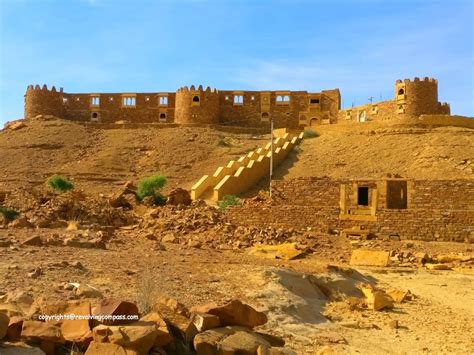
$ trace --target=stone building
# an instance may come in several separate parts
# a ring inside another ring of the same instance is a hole
[[[378,102],[341,111],[341,97],[339,89],[325,90],[320,92],[294,91],[248,91],[220,90],[193,86],[180,88],[175,92],[133,93],[65,93],[62,88],[58,91],[54,86],[49,90],[45,85],[28,86],[25,96],[24,118],[29,119],[41,114],[52,115],[75,121],[112,123],[118,121],[127,121],[133,123],[219,124],[224,125],[256,127],[267,126],[272,118],[276,127],[295,128],[314,125],[389,119],[395,116],[416,117],[425,114],[450,114],[449,104],[438,102],[438,88],[436,79],[425,78],[421,80],[416,78],[412,80],[398,80],[395,85],[395,95],[393,100]]]

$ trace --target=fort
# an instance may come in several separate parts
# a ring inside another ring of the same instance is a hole
[[[434,115],[450,115],[450,104],[438,102],[438,83],[436,79],[425,77],[424,79],[404,80],[397,80],[394,87],[394,99],[387,101],[375,102],[365,105],[341,110],[341,95],[339,89],[323,90],[319,92],[295,91],[252,91],[218,90],[214,88],[198,86],[183,87],[174,92],[136,93],[65,93],[62,88],[58,91],[54,86],[49,90],[46,85],[28,86],[25,96],[24,118],[29,119],[39,115],[52,115],[75,121],[112,123],[118,121],[136,123],[214,124],[250,127],[266,127],[272,119],[276,128],[294,128],[328,124],[385,120],[395,117],[416,118],[423,114]]]

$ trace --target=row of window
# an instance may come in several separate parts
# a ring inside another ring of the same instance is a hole
[[[136,106],[136,97],[134,96],[125,96],[123,97],[122,98],[122,105],[125,106]],[[90,98],[90,102],[91,106],[99,106],[100,104],[100,97],[98,96],[93,96]],[[159,99],[159,104],[160,106],[164,106],[168,105],[168,97],[164,96],[160,96]],[[68,98],[63,98],[63,104],[67,104],[69,100]],[[149,102],[150,101],[150,97],[145,97],[145,101]],[[109,97],[109,101],[114,101],[114,97]],[[76,101],[80,101],[80,100],[79,96],[75,98]]]
[[[122,99],[122,106],[136,106],[136,96],[123,96]],[[290,96],[286,95],[276,95],[276,103],[290,103]],[[234,95],[233,100],[234,104],[240,105],[244,103],[244,99],[243,95]],[[90,99],[90,104],[93,106],[100,106],[100,96],[92,96]],[[168,97],[164,96],[159,96],[159,105],[164,106],[168,105]],[[319,104],[321,100],[312,98],[310,100],[310,104]],[[193,97],[193,102],[197,103],[201,101],[198,95]],[[67,103],[69,98],[63,98],[63,103]],[[251,96],[251,101],[255,101],[255,96]],[[145,97],[145,101],[150,101],[150,97]],[[112,101],[115,99],[111,96],[108,101]],[[225,96],[225,100],[229,100],[229,96]],[[80,101],[80,97],[76,97],[76,101]]]

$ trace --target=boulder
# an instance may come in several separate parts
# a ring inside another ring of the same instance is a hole
[[[112,343],[134,351],[140,354],[147,354],[150,349],[154,346],[157,335],[157,326],[152,322],[139,321],[126,325],[115,325],[117,326],[99,325],[93,329],[93,341],[99,343]]]
[[[361,289],[366,299],[367,304],[368,308],[377,311],[387,308],[393,308],[394,304],[393,299],[382,290],[378,290],[373,287],[369,285],[362,285]]]
[[[27,239],[21,243],[22,245],[33,246],[39,246],[43,245],[41,238],[38,236],[34,236]]]
[[[210,314],[202,313],[196,313],[192,315],[192,320],[198,331],[198,332],[202,332],[211,329],[220,327],[220,320],[218,316]]]
[[[249,254],[265,258],[274,259],[292,260],[304,254],[304,252],[296,248],[296,243],[285,243],[277,245],[260,245],[254,246],[250,249]]]
[[[231,300],[231,301],[223,305],[212,304],[195,307],[190,310],[194,313],[205,313],[214,315],[219,317],[221,325],[225,326],[230,325],[237,325],[251,328],[265,324],[268,320],[266,315],[262,312],[257,311],[249,305],[243,303],[239,300]]]
[[[249,328],[237,326],[229,326],[225,327],[212,329],[196,335],[193,342],[195,350],[198,355],[216,354],[227,353],[231,354],[236,353],[244,355],[250,355],[257,354],[258,347],[262,347],[270,348],[271,346],[264,338],[250,330]]]
[[[4,338],[6,336],[9,324],[10,319],[7,314],[3,313],[0,313],[0,340]]]
[[[369,250],[357,249],[353,250],[350,262],[351,265],[360,266],[387,266],[389,261],[389,252],[383,251],[377,251]]]
[[[167,325],[173,336],[181,340],[186,343],[191,342],[194,337],[198,332],[195,325],[191,319],[181,314],[177,313],[171,308],[165,305],[159,303],[155,305],[153,310],[161,315],[165,321]]]
[[[6,335],[6,340],[15,342],[20,341],[23,322],[23,318],[18,316],[14,316],[10,318]]]
[[[85,284],[80,284],[74,291],[75,295],[79,297],[88,298],[102,298],[102,293],[96,288],[92,286]]]
[[[177,188],[173,190],[168,194],[167,203],[167,204],[174,205],[182,205],[189,206],[192,202],[192,200],[190,194],[187,190],[181,188]]]
[[[33,224],[29,222],[27,218],[23,216],[24,217],[19,217],[12,221],[9,225],[12,228],[34,228],[34,226]]]
[[[26,124],[22,121],[14,121],[12,122],[8,122],[5,124],[5,128],[11,130],[18,130],[26,127]]]
[[[55,343],[64,343],[65,341],[62,335],[59,327],[51,323],[47,322],[34,321],[24,320],[22,327],[21,338],[27,340],[33,340],[47,341]]]
[[[95,315],[102,315],[111,316],[112,319],[105,319],[100,323],[107,324],[124,324],[133,322],[139,319],[139,314],[138,307],[134,303],[126,301],[111,299],[104,299],[94,308],[93,313]],[[127,316],[132,316],[136,319],[127,319],[126,320]]]
[[[425,266],[428,270],[451,270],[451,268],[449,265],[445,264],[441,264],[426,263]]]
[[[392,290],[388,290],[387,293],[396,303],[402,303],[407,300],[411,298],[411,293],[409,290],[391,289]]]
[[[59,326],[62,334],[65,340],[78,343],[83,342],[91,338],[91,331],[88,319],[79,319],[65,319],[55,322],[55,325]],[[41,313],[46,314],[61,314],[68,315],[73,314],[77,316],[85,316],[89,317],[91,314],[91,305],[89,301],[81,300],[83,301],[60,302],[62,303],[47,304],[41,308]]]
[[[89,345],[86,352],[85,351],[85,355],[127,355],[127,354],[126,350],[122,347],[116,344],[108,343],[100,343],[93,341],[89,344]]]
[[[44,351],[37,347],[33,347],[23,342],[18,343],[17,341],[15,344],[2,344],[1,350],[1,354],[4,355],[47,355]]]
[[[166,323],[164,319],[156,312],[152,312],[144,316],[139,320],[146,322],[152,322],[156,325],[157,329],[157,338],[156,336],[154,347],[162,347],[168,345],[173,339],[169,331]]]

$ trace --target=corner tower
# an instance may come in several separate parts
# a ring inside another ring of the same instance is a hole
[[[422,114],[449,114],[450,112],[449,105],[438,102],[438,83],[436,79],[426,77],[422,80],[415,76],[414,80],[405,79],[403,80],[397,80],[395,86],[395,101],[396,101],[399,113],[404,113],[411,116],[418,116]]]
[[[62,117],[64,112],[63,107],[63,96],[62,87],[58,93],[53,85],[50,91],[45,84],[41,89],[39,85],[29,85],[25,93],[24,114],[24,118],[27,119],[33,118],[38,115],[53,115],[58,117]]]
[[[193,84],[188,90],[188,87],[184,87],[177,90],[175,106],[175,122],[181,124],[198,123],[215,124],[219,123],[219,95],[217,90],[208,87],[204,90],[202,86],[200,86],[196,89]]]

